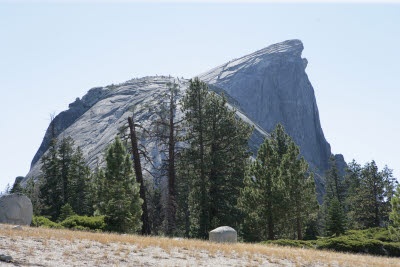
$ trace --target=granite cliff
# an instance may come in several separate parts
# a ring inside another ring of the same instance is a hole
[[[322,191],[321,176],[329,167],[329,158],[331,154],[330,144],[326,140],[321,125],[314,90],[305,71],[308,63],[307,59],[300,57],[304,48],[301,40],[289,40],[268,47],[222,65],[200,75],[199,78],[210,84],[214,85],[223,89],[237,100],[245,114],[267,132],[271,132],[275,127],[277,123],[281,123],[299,146],[302,154],[316,172],[316,181]],[[339,169],[343,170],[345,166],[343,156],[335,155]]]
[[[329,168],[330,144],[326,141],[321,127],[314,90],[305,71],[307,60],[300,57],[304,46],[300,40],[291,40],[275,44],[251,54],[229,62],[198,76],[210,85],[210,89],[219,93],[224,92],[228,97],[229,104],[237,109],[237,115],[249,123],[255,126],[255,130],[249,141],[251,150],[254,154],[266,135],[274,129],[277,123],[282,123],[287,131],[301,148],[301,153],[305,157],[317,174],[316,179],[319,196],[323,191],[321,174]],[[30,177],[38,177],[40,173],[40,158],[46,152],[53,130],[56,137],[71,136],[82,149],[90,167],[94,168],[103,163],[103,152],[107,146],[118,132],[118,128],[124,124],[134,105],[137,121],[145,127],[149,127],[155,115],[152,109],[162,95],[167,89],[167,83],[175,81],[180,84],[182,94],[188,85],[188,80],[163,76],[134,79],[121,84],[103,87],[93,88],[81,99],[77,98],[75,102],[69,105],[69,109],[58,114],[54,120],[54,130],[49,127],[40,147],[32,161],[31,169],[23,181],[23,185]],[[157,161],[158,149],[156,143],[145,143]],[[342,155],[337,155],[338,166],[346,166]]]

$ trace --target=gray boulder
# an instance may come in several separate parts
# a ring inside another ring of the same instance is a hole
[[[0,197],[0,223],[12,224],[21,225],[30,225],[32,220],[33,214],[33,210],[31,200],[27,196],[17,193],[19,194],[11,194],[5,195]]]
[[[10,255],[0,254],[0,261],[8,262],[12,262],[13,259]]]
[[[232,228],[228,226],[222,226],[212,230],[209,234],[209,240],[213,242],[224,243],[236,243],[237,241],[237,232]]]

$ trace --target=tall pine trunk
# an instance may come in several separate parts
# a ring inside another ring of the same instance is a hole
[[[298,213],[297,218],[297,232],[298,240],[302,240],[303,239],[302,232],[302,224],[300,215]]]
[[[202,98],[200,92],[198,95],[199,129],[199,138],[200,160],[200,180],[201,184],[200,187],[201,195],[200,204],[201,208],[200,213],[200,237],[207,238],[208,232],[208,207],[207,202],[206,181],[205,172],[204,155],[204,151],[203,128],[203,111]]]
[[[168,222],[167,229],[167,234],[172,235],[176,228],[176,210],[175,187],[175,178],[176,174],[175,167],[175,147],[174,124],[174,97],[172,89],[171,92],[170,101],[169,134],[169,140],[168,149],[169,153],[168,168],[168,211],[167,218]]]
[[[267,203],[268,209],[268,216],[267,214],[268,221],[267,219],[268,240],[273,240],[275,239],[274,228],[274,222],[272,212],[272,205],[271,201],[268,201],[268,205]]]
[[[151,233],[151,229],[148,216],[146,196],[145,195],[145,189],[144,182],[141,165],[137,139],[135,130],[135,126],[132,117],[128,117],[128,121],[129,125],[131,139],[132,149],[136,179],[140,186],[140,196],[143,200],[142,209],[142,228],[141,233],[145,235],[150,235]]]

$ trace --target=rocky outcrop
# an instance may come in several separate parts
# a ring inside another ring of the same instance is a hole
[[[228,226],[222,226],[212,230],[209,234],[209,241],[221,243],[236,243],[237,241],[237,232],[232,228]]]
[[[300,40],[290,40],[281,43],[275,44],[263,49],[215,68],[199,76],[203,80],[228,92],[233,98],[237,100],[245,114],[267,132],[273,131],[277,123],[281,123],[301,149],[301,153],[310,164],[311,169],[316,171],[320,175],[329,168],[329,158],[331,154],[331,149],[323,134],[320,122],[318,109],[313,88],[305,71],[308,61],[301,56],[304,47]],[[323,191],[322,180],[317,177],[320,193]],[[339,166],[343,166],[344,162],[343,157],[337,157]]]
[[[314,171],[320,200],[324,191],[322,175],[329,168],[330,146],[325,138],[321,127],[318,110],[313,88],[305,71],[308,61],[301,57],[303,46],[302,42],[298,40],[291,40],[273,45],[241,58],[231,61],[198,76],[210,85],[210,90],[227,95],[229,106],[237,109],[237,116],[254,126],[255,130],[249,141],[251,151],[255,154],[269,132],[273,130],[277,123],[282,123],[287,131],[301,149],[301,153],[310,164],[310,168]],[[153,109],[167,89],[167,83],[175,81],[179,83],[181,90],[181,95],[188,85],[188,80],[162,76],[134,79],[121,84],[91,89],[82,99],[78,99],[70,105],[68,110],[60,113],[54,120],[54,135],[60,138],[71,136],[80,147],[91,168],[103,165],[103,153],[108,144],[112,142],[120,127],[126,125],[127,117],[131,115],[134,107],[136,120],[145,128],[150,126],[155,117]],[[52,134],[52,128],[50,125],[42,143],[32,162],[31,170],[22,182],[23,186],[30,177],[39,177],[41,164],[39,160],[48,147]],[[143,144],[151,152],[156,164],[161,160],[156,142],[143,140]],[[343,169],[345,165],[342,155],[336,156],[338,166]],[[183,115],[178,111],[178,116]]]
[[[182,79],[179,80],[174,78],[163,76],[156,77],[146,77],[128,81],[117,86],[100,88],[96,89],[99,95],[98,97],[93,96],[93,89],[88,92],[92,99],[98,99],[97,103],[91,103],[91,107],[78,118],[70,125],[68,120],[64,126],[60,118],[60,129],[65,128],[62,132],[58,134],[59,140],[70,135],[74,140],[76,145],[81,147],[84,156],[92,170],[98,166],[103,166],[104,160],[104,152],[107,146],[112,142],[122,126],[127,125],[127,117],[132,115],[132,109],[135,109],[135,118],[144,128],[148,129],[155,118],[154,109],[167,90],[167,84],[176,81],[180,86],[180,90],[179,94],[181,97],[188,85],[188,80]],[[242,111],[238,110],[237,115],[255,127],[255,130],[249,141],[250,147],[255,153],[259,146],[268,134],[248,118]],[[161,157],[156,142],[143,139],[141,144],[146,146],[148,152],[150,152],[156,166],[161,163]],[[41,161],[36,161],[22,182],[23,186],[32,176],[36,178],[40,175]],[[41,146],[47,147],[44,145],[48,143],[50,136],[46,134]],[[213,87],[213,90],[220,94],[224,91],[219,88]],[[178,106],[178,118],[182,115]],[[238,103],[233,103],[230,107],[236,107]],[[149,165],[144,167],[152,168]],[[67,110],[65,114],[70,113]],[[49,127],[48,132],[52,130]],[[87,99],[86,95],[83,99]]]
[[[77,98],[73,103],[69,104],[69,109],[62,112],[53,118],[53,125],[49,125],[42,142],[31,163],[31,168],[36,164],[41,157],[47,150],[51,140],[53,136],[56,137],[60,134],[71,125],[83,114],[106,95],[107,87],[98,87],[90,89],[86,95],[81,99]]]
[[[23,225],[30,225],[32,220],[33,214],[33,210],[31,200],[23,194],[7,194],[9,195],[4,195],[0,197],[0,223],[12,224]]]

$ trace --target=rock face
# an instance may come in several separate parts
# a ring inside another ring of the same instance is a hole
[[[266,48],[213,69],[198,76],[210,85],[210,90],[227,95],[229,105],[236,108],[238,117],[255,126],[255,130],[249,141],[251,151],[255,154],[269,132],[273,130],[278,122],[282,123],[287,131],[301,148],[301,153],[310,164],[310,168],[314,171],[320,200],[324,190],[321,176],[329,167],[330,146],[325,139],[321,126],[314,91],[305,71],[308,61],[300,57],[304,46],[299,40],[289,40]],[[48,147],[53,132],[59,139],[70,136],[75,140],[75,144],[80,146],[91,169],[104,164],[104,151],[108,144],[112,142],[120,127],[126,124],[127,118],[132,114],[131,109],[135,107],[135,117],[138,122],[147,129],[155,118],[153,108],[167,89],[167,83],[176,81],[181,87],[181,96],[188,85],[188,80],[162,76],[133,79],[122,84],[103,87],[93,88],[82,98],[69,105],[69,109],[56,116],[54,120],[54,127],[49,126],[41,145],[32,162],[31,170],[22,182],[23,186],[30,177],[37,178],[40,174],[40,159]],[[142,144],[151,152],[156,164],[161,161],[159,150],[156,143],[143,140]],[[346,166],[342,156],[337,154],[338,166]],[[177,116],[182,116],[178,106]]]
[[[80,146],[89,165],[93,170],[97,166],[102,166],[104,162],[104,152],[107,146],[113,141],[118,132],[119,128],[127,124],[127,117],[132,115],[132,108],[134,108],[136,121],[141,124],[144,128],[148,129],[155,118],[154,107],[157,106],[160,99],[168,90],[167,83],[176,81],[180,86],[180,97],[188,86],[188,80],[161,76],[156,77],[147,77],[131,80],[116,86],[92,89],[89,91],[90,99],[98,99],[97,103],[90,102],[92,106],[71,124],[69,120],[64,124],[62,118],[72,109],[70,104],[70,110],[61,113],[55,118],[54,122],[56,129],[65,129],[57,135],[59,140],[65,137],[71,136],[75,140],[75,145]],[[242,118],[255,127],[255,130],[249,141],[250,147],[255,152],[268,134],[264,131],[238,109],[237,115]],[[156,167],[161,161],[160,154],[156,142],[148,141],[144,139],[142,143],[152,155]],[[32,177],[37,178],[40,174],[41,162],[34,159],[31,169],[22,182],[23,186]],[[51,130],[50,125],[41,146],[44,146],[50,142]],[[212,88],[219,93],[225,92],[222,89],[214,87]],[[182,114],[178,105],[177,115],[179,118]],[[92,95],[94,91],[98,93],[98,97]],[[41,155],[41,148],[36,155]],[[238,103],[233,103],[230,107],[234,106]],[[88,99],[87,95],[82,99]],[[145,179],[148,174],[145,171]]]
[[[228,92],[232,97],[238,101],[245,114],[267,132],[273,131],[277,123],[281,123],[289,134],[300,147],[301,153],[309,163],[311,169],[316,169],[320,175],[329,168],[329,158],[331,154],[331,149],[323,134],[320,122],[318,109],[313,88],[305,71],[308,61],[301,56],[304,47],[300,40],[291,40],[275,44],[246,56],[229,62],[200,75],[199,78]],[[337,156],[338,164],[342,168],[345,164],[342,156]],[[321,194],[323,190],[321,178],[317,175],[317,182]]]
[[[228,226],[222,226],[212,230],[209,234],[209,240],[213,242],[224,243],[236,243],[237,241],[237,232],[232,228]]]
[[[11,194],[0,197],[0,223],[14,224],[21,225],[30,225],[32,220],[33,214],[33,210],[31,200],[23,194]]]

